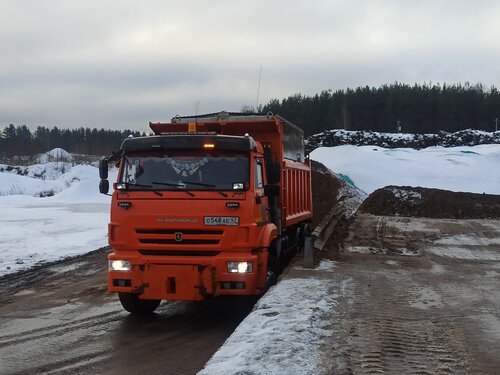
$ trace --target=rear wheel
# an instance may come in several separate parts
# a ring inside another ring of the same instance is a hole
[[[297,253],[301,253],[304,249],[305,243],[305,238],[310,235],[310,233],[309,228],[307,224],[304,224],[299,227],[297,231]]]
[[[150,314],[155,311],[160,304],[162,300],[143,300],[139,299],[139,295],[132,293],[118,293],[120,301],[124,309],[132,314],[137,315],[143,315]]]

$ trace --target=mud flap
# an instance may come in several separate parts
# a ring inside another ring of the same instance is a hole
[[[199,265],[198,267],[199,278],[198,280],[199,284],[195,287],[199,289],[199,293],[202,297],[207,298],[219,295],[218,294],[218,288],[216,267],[214,266]],[[207,273],[209,274],[209,279],[207,283]],[[209,284],[206,287],[205,284]]]

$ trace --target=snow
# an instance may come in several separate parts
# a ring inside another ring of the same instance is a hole
[[[43,262],[57,260],[64,257],[82,254],[101,247],[107,245],[107,224],[109,220],[109,203],[75,204],[60,201],[50,198],[43,198],[24,197],[21,201],[18,196],[0,197],[0,204],[2,208],[2,214],[0,230],[0,275],[17,271]]]
[[[34,175],[32,171],[41,170],[41,165],[37,165],[32,168],[27,169],[28,175],[24,176],[11,173],[0,173],[0,196],[19,195],[25,195],[41,197],[45,197],[60,193],[82,182],[96,181],[97,168],[89,165],[66,166],[68,172],[64,172],[57,163],[48,163],[43,168],[44,173],[41,175]],[[36,177],[41,177],[45,179],[34,178]],[[85,197],[90,194],[84,193]],[[90,195],[95,198],[93,194]]]
[[[328,325],[327,315],[335,309],[337,295],[334,291],[339,289],[340,285],[333,285],[331,280],[312,277],[310,278],[292,278],[284,279],[259,300],[252,313],[248,315],[198,375],[249,374],[277,375],[284,374],[318,374],[321,361],[321,352],[320,347],[325,337],[332,335]],[[332,264],[321,266],[328,267]]]
[[[69,161],[73,160],[73,156],[68,152],[65,150],[61,148],[55,148],[43,154],[41,154],[38,158],[38,162],[42,164],[47,163],[51,161],[57,160],[60,161]]]
[[[396,148],[388,149],[376,146],[357,146],[347,145],[332,147],[323,147],[315,149],[311,154],[311,158],[322,163],[331,170],[348,177],[356,187],[368,194],[379,188],[390,185],[403,186],[416,186],[466,192],[496,194],[500,194],[500,144],[467,146],[447,148],[439,146],[418,150],[406,148]]]
[[[100,194],[98,190],[99,179],[97,167],[89,165],[77,165],[72,167],[69,163],[49,162],[28,167],[17,167],[9,171],[4,168],[4,172],[0,174],[0,205],[2,214],[0,218],[0,276],[31,267],[44,262],[57,260],[65,257],[79,255],[107,245],[107,226],[109,219],[109,211],[110,197]],[[62,155],[68,160],[72,159],[63,149],[56,149],[49,152],[47,156]],[[116,178],[116,170],[110,173],[110,181]],[[16,174],[20,170],[27,175]],[[44,170],[43,174],[33,173]]]
[[[446,257],[456,259],[470,260],[491,261],[500,261],[500,254],[496,251],[494,249],[490,249],[486,246],[482,247],[478,247],[468,248],[465,246],[452,246],[448,245],[446,246],[433,246],[426,250],[426,252],[434,254],[441,257]]]

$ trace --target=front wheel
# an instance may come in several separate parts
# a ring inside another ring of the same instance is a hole
[[[266,277],[266,291],[272,286],[276,284],[278,280],[278,273],[279,271],[278,264],[275,257],[271,254],[270,254],[268,258],[268,263]]]
[[[160,304],[162,300],[143,300],[139,299],[139,295],[132,293],[119,293],[119,299],[124,309],[132,314],[137,315],[143,315],[150,314],[155,311]]]

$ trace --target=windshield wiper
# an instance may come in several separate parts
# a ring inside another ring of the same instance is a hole
[[[152,184],[155,184],[165,186],[171,186],[176,187],[183,188],[185,189],[180,190],[183,191],[190,195],[190,196],[195,197],[195,194],[189,191],[184,188],[185,186],[185,185],[178,184],[172,183],[156,182],[152,182]]]
[[[127,186],[132,186],[139,187],[148,188],[152,189],[153,187],[152,185],[148,185],[132,183],[127,183],[126,182]],[[150,190],[154,193],[159,196],[163,196],[163,195],[160,191],[154,190]]]
[[[180,181],[181,183],[186,184],[190,184],[199,186],[212,187],[216,187],[216,185],[203,183],[194,182],[186,181]]]
[[[203,183],[194,182],[186,181],[181,181],[181,183],[188,184],[196,185],[197,186],[212,187],[216,187],[216,185]],[[226,197],[229,196],[225,193],[219,190],[214,190],[216,191],[222,195],[222,196]]]
[[[166,186],[183,187],[184,187],[183,185],[174,183],[155,182],[152,182],[152,184],[154,184]]]

